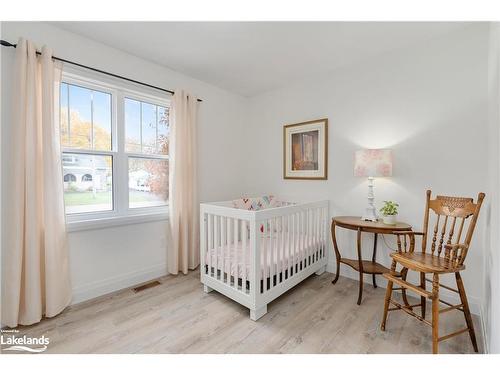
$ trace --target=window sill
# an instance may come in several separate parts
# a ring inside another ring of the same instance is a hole
[[[169,216],[167,212],[163,212],[157,213],[140,214],[124,216],[118,216],[94,219],[88,219],[76,221],[67,221],[66,226],[67,232],[73,232],[100,229],[112,227],[137,224],[151,222],[164,221],[168,220]]]

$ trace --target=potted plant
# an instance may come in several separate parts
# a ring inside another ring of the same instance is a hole
[[[390,225],[394,225],[396,224],[398,211],[399,204],[395,202],[391,201],[384,201],[384,206],[380,209],[380,213],[382,214],[383,223],[386,224]]]

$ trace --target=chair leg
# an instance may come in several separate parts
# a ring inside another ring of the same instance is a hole
[[[389,281],[387,286],[385,298],[384,309],[382,321],[381,326],[381,330],[385,332],[385,328],[388,314],[388,310],[392,294],[393,285],[393,281]]]
[[[432,346],[433,354],[438,354],[439,325],[439,275],[434,273],[432,287],[433,287],[432,304]]]
[[[426,298],[422,296],[420,297],[421,301],[421,316],[424,320],[426,316]],[[425,273],[421,272],[420,275],[420,287],[424,289],[426,288],[426,286]]]
[[[475,352],[478,352],[478,347],[475,332],[471,315],[467,299],[463,282],[461,276],[459,272],[455,273],[457,285],[459,292],[466,322],[469,332],[473,347]]]
[[[389,281],[387,286],[385,299],[383,316],[381,324],[381,331],[385,331],[386,322],[387,320],[388,310],[391,298],[392,297],[393,283],[392,281]],[[391,269],[391,273],[395,272],[397,263],[394,259],[392,262]]]

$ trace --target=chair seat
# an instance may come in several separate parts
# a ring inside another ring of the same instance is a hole
[[[465,269],[464,265],[453,267],[450,262],[443,257],[439,257],[428,253],[418,252],[401,253],[397,252],[391,254],[391,257],[403,266],[409,269],[421,272],[430,273],[453,273]]]

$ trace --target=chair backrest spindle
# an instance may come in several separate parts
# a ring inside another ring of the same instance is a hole
[[[438,257],[441,253],[443,248],[443,244],[446,232],[447,223],[448,219],[448,216],[445,216],[444,222],[442,227],[438,250]]]
[[[449,236],[447,242],[448,246],[449,245],[451,244],[454,233],[454,230],[456,222],[456,217],[453,217],[452,220],[451,229],[450,227]]]
[[[440,217],[441,217],[438,213],[437,218],[434,228],[432,240],[431,249],[431,253],[434,254],[435,252],[436,246],[437,236],[439,225]]]
[[[433,212],[435,217],[431,242],[431,253],[439,257],[443,252],[444,258],[449,261],[454,265],[462,265],[465,259],[477,221],[480,209],[485,196],[484,192],[479,194],[476,202],[471,198],[444,196],[437,195],[435,199],[431,199],[431,190],[426,191],[426,206],[423,231],[424,235],[422,239],[422,251],[425,252],[428,238],[428,230],[431,212]],[[455,238],[454,238],[457,219],[459,219],[459,225],[458,232]],[[465,240],[461,243],[461,239],[464,228],[466,232]],[[462,245],[449,248],[451,246],[460,244]]]

